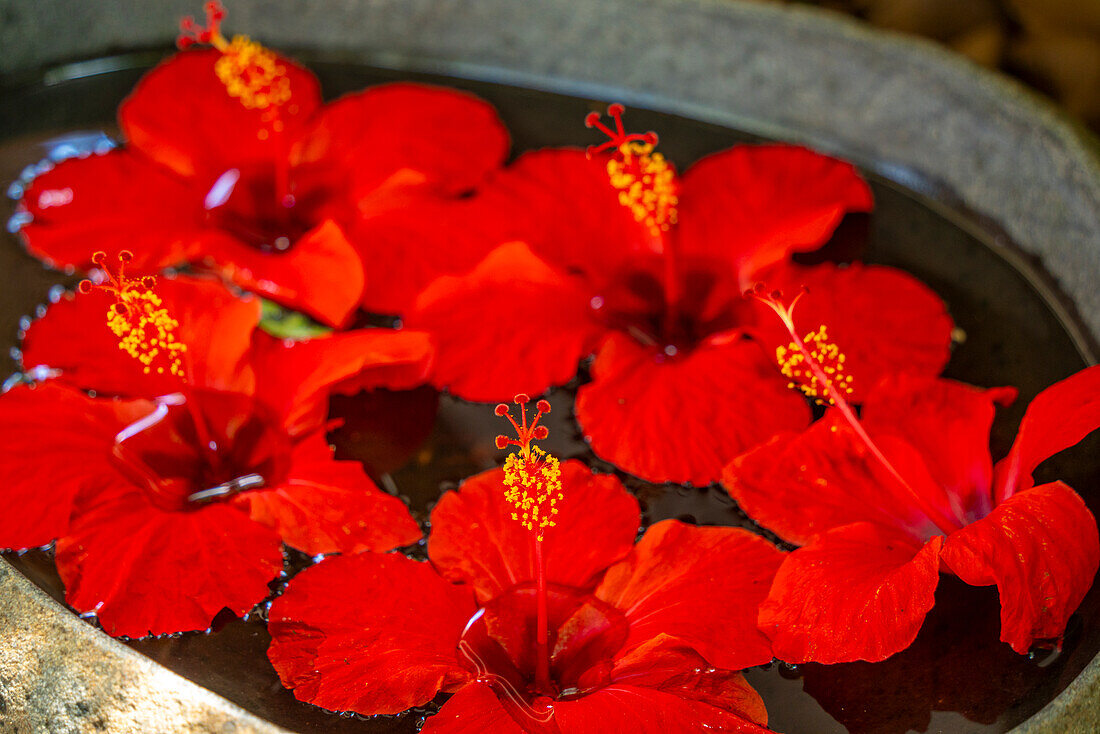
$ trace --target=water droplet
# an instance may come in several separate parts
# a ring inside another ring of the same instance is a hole
[[[18,233],[22,227],[34,220],[33,217],[29,212],[17,212],[9,218],[7,225],[7,229],[9,233],[14,234]]]
[[[86,151],[82,151],[73,145],[67,142],[63,142],[50,149],[48,155],[51,160],[55,162],[59,162],[69,158],[81,156],[82,154],[86,155]]]
[[[784,662],[780,662],[779,671],[780,676],[786,679],[793,680],[803,677],[800,666]]]
[[[27,377],[36,382],[45,381],[56,377],[60,375],[61,371],[57,369],[51,368],[45,365],[37,365],[26,373]]]

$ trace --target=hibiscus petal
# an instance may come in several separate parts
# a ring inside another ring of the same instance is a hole
[[[383,551],[417,542],[423,534],[401,500],[380,490],[368,477],[360,463],[334,460],[327,442],[318,434],[297,445],[287,478],[278,486],[245,493],[237,499],[247,510],[254,521],[274,529],[287,544],[311,555],[338,552]]]
[[[213,68],[221,53],[213,48],[177,53],[145,75],[119,109],[119,123],[131,146],[185,178],[197,179],[196,183],[207,187],[226,170],[264,163],[287,155],[287,139],[293,139],[321,104],[318,81],[310,72],[283,57],[278,57],[290,81],[292,99],[279,109],[279,119],[285,127],[282,135],[259,135],[269,124],[264,121],[266,110],[246,108],[237,98],[231,97]]]
[[[845,356],[845,370],[853,379],[851,400],[860,403],[879,379],[900,373],[928,376],[937,376],[949,359],[953,323],[942,300],[932,290],[910,275],[889,267],[854,263],[843,268],[828,263],[811,267],[787,267],[766,282],[792,295],[804,286],[808,289],[795,310],[794,320],[800,336],[825,324],[830,342],[835,343]],[[769,308],[758,302],[755,306],[759,325],[752,330],[770,348],[788,345],[790,336]]]
[[[623,611],[631,628],[623,650],[628,652],[661,635],[669,635],[698,652],[716,667],[737,670],[769,662],[773,656],[769,642],[756,626],[757,607],[765,598],[783,556],[771,543],[745,530],[725,527],[697,527],[668,519],[650,527],[628,557],[609,568],[595,595]]]
[[[1032,473],[1042,461],[1079,442],[1090,433],[1100,427],[1100,365],[1085,369],[1043,390],[1027,407],[1016,438],[1008,456],[999,463],[995,470],[996,502],[1001,502],[1033,484]]]
[[[446,578],[472,585],[483,602],[516,585],[535,580],[536,570],[531,533],[512,517],[515,508],[504,500],[503,470],[494,469],[472,477],[462,484],[459,491],[446,493],[432,511],[428,552],[433,563]],[[596,475],[578,461],[570,460],[561,463],[564,500],[559,503],[555,526],[546,531],[544,545],[548,582],[579,588],[593,587],[598,574],[631,550],[640,520],[638,503],[613,475]]]
[[[122,481],[108,458],[115,434],[130,422],[150,412],[154,407],[143,400],[126,403],[91,399],[77,391],[49,382],[35,387],[17,386],[0,397],[0,547],[20,549],[44,545],[67,532],[74,498],[82,491],[95,492]]]
[[[107,326],[106,316],[114,298],[101,290],[87,294],[72,294],[50,306],[43,317],[34,321],[26,332],[23,344],[23,365],[28,370],[41,366],[62,370],[59,380],[78,387],[107,394],[152,397],[178,391],[181,381],[169,374],[143,373],[143,365],[118,348],[118,339]],[[245,358],[261,314],[259,299],[235,296],[222,283],[208,279],[160,277],[153,289],[171,316],[179,323],[176,337],[189,347],[184,358],[185,370],[192,385],[222,390],[250,393],[254,386],[254,375]]]
[[[618,192],[610,185],[604,158],[588,159],[584,152],[576,149],[544,149],[523,154],[502,173],[491,180],[479,195],[484,211],[497,211],[508,238],[526,241],[537,255],[560,269],[584,273],[593,284],[602,288],[605,279],[642,254],[659,252],[662,247],[618,200]]]
[[[540,394],[552,386],[567,382],[576,373],[578,360],[588,353],[604,330],[592,317],[588,295],[575,280],[559,273],[532,254],[525,244],[517,242],[499,246],[466,276],[443,276],[424,289],[407,321],[408,326],[431,332],[437,352],[433,384],[467,400],[485,402],[508,400],[517,393]]]
[[[485,201],[484,197],[452,198],[421,190],[410,191],[407,187],[400,187],[396,192],[378,192],[372,198],[368,211],[361,211],[347,227],[348,238],[363,260],[366,282],[362,298],[363,308],[374,313],[405,314],[412,308],[419,293],[438,277],[464,273],[472,269],[494,248],[512,238],[504,234],[509,230],[498,211]]]
[[[696,700],[738,715],[762,726],[766,726],[768,718],[766,709],[760,696],[738,672],[715,668],[694,650],[679,644],[675,638],[660,635],[635,648],[628,654],[617,660],[611,675],[612,682],[660,690],[682,698]],[[755,625],[755,608],[753,614]]]
[[[113,261],[119,251],[126,249],[134,253],[133,270],[152,273],[164,267],[184,263],[192,259],[211,232],[203,227],[202,194],[141,154],[123,149],[114,149],[105,154],[67,160],[36,178],[23,197],[21,204],[34,218],[20,230],[30,253],[53,267],[71,266],[86,270],[92,267],[91,255],[97,251],[105,251]]]
[[[788,541],[805,546],[819,534],[854,522],[867,521],[896,529],[918,540],[941,532],[917,503],[921,501],[947,514],[950,505],[942,488],[932,479],[916,450],[899,439],[884,436],[878,446],[915,494],[904,488],[864,445],[835,408],[801,434],[785,434],[734,459],[723,471],[722,485],[750,516]]]
[[[347,182],[348,190],[356,197],[367,195],[395,173],[406,169],[418,173],[422,181],[454,194],[476,187],[490,171],[502,165],[509,149],[509,134],[491,105],[473,95],[451,89],[411,83],[391,83],[346,95],[324,107],[293,152],[295,181],[308,188],[331,186],[334,175]]]
[[[367,715],[396,713],[429,702],[440,690],[454,691],[474,676],[459,663],[456,650],[462,630],[477,608],[469,589],[445,582],[430,565],[395,554],[365,554],[331,557],[297,575],[272,605],[269,616],[272,643],[267,654],[285,686],[293,689],[296,698],[331,710],[354,711]]]
[[[330,326],[343,327],[358,307],[364,286],[363,265],[356,250],[350,245],[340,227],[331,220],[325,220],[302,236],[285,252],[267,252],[229,238],[204,254],[219,272],[245,289],[253,291],[279,303],[310,314]]]
[[[873,437],[887,434],[902,438],[919,452],[936,483],[946,489],[956,516],[968,523],[985,516],[992,510],[992,463],[989,453],[989,436],[997,402],[1011,401],[1017,392],[1012,388],[985,390],[953,381],[908,375],[899,375],[880,381],[868,395],[861,414],[862,424]]]
[[[246,514],[223,502],[190,511],[166,510],[153,505],[138,486],[123,483],[78,502],[68,535],[58,540],[56,548],[57,569],[66,587],[66,601],[80,612],[95,611],[105,631],[113,635],[136,637],[208,628],[215,615],[225,607],[237,615],[247,612],[269,593],[267,584],[282,570],[281,544],[273,532],[251,521]]]
[[[818,662],[829,664],[859,660],[880,661],[910,646],[935,600],[942,536],[937,536],[922,545],[892,529],[869,523],[856,523],[827,532],[812,543],[791,553],[780,567],[766,601],[760,607],[759,626],[771,639],[777,658],[791,663]]]
[[[472,683],[463,687],[442,706],[438,713],[428,718],[420,730],[422,734],[484,734],[488,732],[495,734],[527,734],[528,730],[519,725],[509,714],[489,686],[481,683]]]
[[[604,341],[591,367],[593,381],[577,390],[576,415],[596,454],[626,471],[650,481],[690,482],[702,486],[718,479],[723,465],[732,457],[771,438],[780,431],[801,429],[809,423],[810,413],[801,397],[789,390],[756,344],[733,335],[725,342],[713,340],[686,354],[669,359],[652,347],[643,346],[625,334],[615,332]]]
[[[634,734],[687,734],[702,731],[730,732],[741,734],[765,734],[768,729],[744,718],[707,704],[655,689],[625,684],[613,684],[584,697],[555,703],[555,720],[561,730],[574,734],[606,734],[610,732],[630,732]]]
[[[873,205],[870,189],[852,165],[800,147],[784,145],[740,146],[708,156],[695,164],[684,174],[679,205],[679,243],[684,253],[712,255],[728,263],[733,275],[741,281],[742,288],[752,287],[757,273],[767,267],[785,261],[794,252],[814,250],[825,242],[847,212],[869,212]]]
[[[282,341],[258,333],[253,343],[252,361],[257,375],[257,396],[280,416],[291,435],[318,428],[326,418],[329,393],[355,394],[361,390],[378,388],[405,389],[421,384],[426,380],[432,357],[432,350],[428,335],[423,332],[377,328],[357,330],[296,342],[288,346]]]
[[[1100,561],[1100,546],[1095,518],[1078,495],[1063,482],[1055,482],[1019,492],[1000,505],[988,516],[948,536],[943,551],[943,561],[964,581],[973,585],[997,584],[1001,601],[1001,640],[1009,644],[1017,653],[1025,654],[1035,639],[1060,638],[1069,618],[1091,586]]]

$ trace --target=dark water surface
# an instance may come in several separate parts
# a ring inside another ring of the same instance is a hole
[[[765,699],[776,731],[814,733],[1003,732],[1030,716],[1061,691],[1100,649],[1100,592],[1094,587],[1068,626],[1063,651],[1018,656],[998,640],[999,608],[994,588],[971,588],[953,578],[942,577],[935,606],[913,647],[883,663],[791,667],[775,664],[746,673]],[[1077,324],[1069,320],[1047,278],[1009,246],[997,232],[950,206],[950,196],[930,186],[922,195],[871,174],[877,206],[871,217],[849,217],[829,249],[835,257],[866,244],[866,260],[898,266],[920,277],[943,297],[962,332],[946,375],[983,386],[1016,385],[1021,399],[999,415],[993,431],[996,456],[1006,452],[1025,405],[1039,390],[1092,362],[1091,347]],[[500,427],[489,406],[466,404],[424,388],[406,393],[383,393],[336,399],[332,411],[347,421],[331,438],[342,458],[362,458],[382,485],[406,498],[421,521],[441,493],[471,474],[495,465],[503,456],[492,445]],[[217,619],[214,632],[126,642],[148,657],[275,723],[303,732],[414,732],[421,714],[368,719],[339,717],[296,701],[280,684],[264,653],[269,640],[260,611],[248,620]],[[0,181],[6,186],[49,152],[48,140],[76,131],[113,130],[114,108],[158,54],[136,54],[69,68],[0,90]],[[514,152],[549,145],[583,145],[598,141],[582,124],[584,114],[613,100],[593,101],[486,83],[444,79],[320,61],[312,64],[328,97],[394,78],[433,81],[469,89],[497,105],[513,136]],[[15,235],[4,234],[0,254],[0,376],[12,373],[20,319],[48,300],[51,286],[75,284],[76,277],[47,270],[23,252]],[[651,484],[623,477],[642,502],[646,523],[672,517],[702,524],[739,525],[759,530],[720,489]],[[627,116],[632,129],[659,131],[662,151],[682,169],[702,155],[759,137],[679,117],[634,109]],[[1094,514],[1100,512],[1100,441],[1094,437],[1041,466],[1038,481],[1061,478],[1083,494]],[[613,469],[593,456],[577,432],[570,410],[574,385],[554,391],[548,450],[564,458],[578,458],[603,471]],[[56,600],[64,594],[47,551],[4,556]],[[288,555],[291,572],[311,562],[293,551]],[[5,218],[15,210],[11,201],[0,208]]]

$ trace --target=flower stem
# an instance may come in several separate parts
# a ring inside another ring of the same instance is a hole
[[[283,128],[283,124],[276,109],[271,127],[274,136],[277,153],[275,157],[275,188],[276,208],[283,223],[289,221],[289,211],[295,202],[290,186],[290,161],[289,148]]]
[[[536,568],[536,599],[537,609],[535,689],[539,692],[548,695],[554,695],[550,682],[548,638],[548,609],[545,562],[543,552],[542,541],[535,535],[534,540],[534,545]]]
[[[664,336],[667,341],[675,338],[679,315],[680,287],[680,274],[672,247],[671,237],[667,236],[661,237],[665,302],[664,317]]]
[[[910,499],[943,533],[949,534],[959,529],[963,526],[919,495],[881,451],[866,432],[851,407],[826,374],[798,334],[789,318],[784,318],[784,323],[796,347],[815,376],[851,428],[875,458],[895,479],[906,492]]]

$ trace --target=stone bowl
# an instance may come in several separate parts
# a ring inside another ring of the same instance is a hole
[[[1066,297],[1048,305],[1081,325],[1078,341],[1093,345],[1100,336],[1100,291],[1093,280],[1100,271],[1100,176],[1093,139],[1025,88],[925,42],[872,30],[840,16],[810,9],[715,0],[315,0],[305,3],[266,0],[232,0],[233,24],[276,48],[323,48],[327,55],[386,68],[449,75],[621,102],[811,146],[839,156],[914,190],[928,192],[1042,263]],[[0,560],[0,732],[83,731],[284,732],[88,626]],[[84,0],[0,0],[0,84],[70,61],[170,43],[179,16],[201,13],[200,0],[88,2]],[[1023,734],[1100,731],[1100,661],[1097,657],[1054,700],[1014,730]],[[0,127],[18,118],[20,109],[0,108]]]

